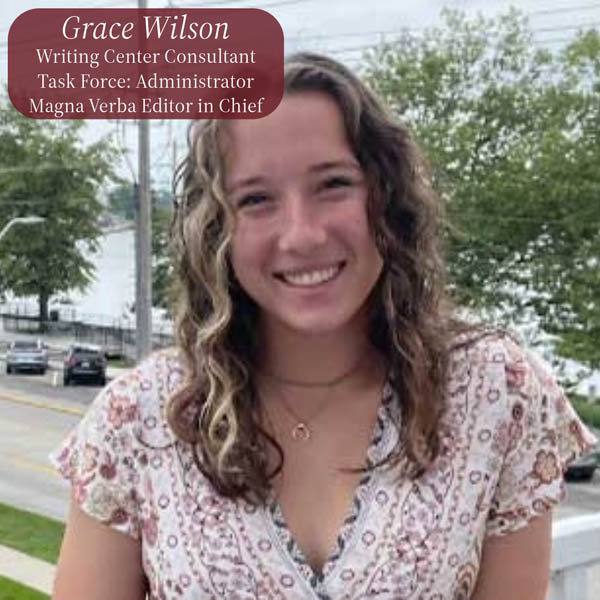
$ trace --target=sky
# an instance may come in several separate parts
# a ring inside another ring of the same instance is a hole
[[[507,11],[511,6],[517,7],[529,17],[536,44],[557,48],[575,34],[578,28],[589,26],[600,27],[600,0],[329,0],[257,0],[250,2],[219,0],[209,2],[194,0],[147,0],[147,8],[164,8],[170,5],[179,8],[228,8],[251,7],[262,8],[273,14],[283,28],[286,52],[302,49],[326,52],[353,67],[357,65],[364,48],[383,40],[393,38],[393,34],[403,29],[419,30],[437,24],[443,7],[458,9],[473,15],[480,13],[490,16]],[[10,25],[19,14],[34,8],[137,8],[138,0],[96,0],[80,1],[3,0],[0,4],[0,83],[5,84],[7,77],[7,41]],[[168,187],[173,164],[181,157],[185,149],[185,121],[152,121],[152,160],[153,186]],[[110,133],[128,150],[126,159],[121,167],[124,177],[135,178],[137,169],[135,124],[131,121],[110,122],[102,121],[90,121],[87,134],[89,139]]]

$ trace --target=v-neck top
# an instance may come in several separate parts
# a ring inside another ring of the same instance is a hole
[[[313,571],[293,538],[275,498],[262,507],[220,496],[197,468],[189,445],[176,439],[164,417],[169,397],[182,385],[184,372],[176,350],[160,351],[102,389],[80,423],[51,458],[62,474],[72,482],[75,500],[85,513],[141,542],[143,567],[149,583],[149,600],[351,600],[368,599],[468,600],[475,586],[485,537],[517,531],[564,497],[563,469],[595,442],[544,365],[508,338],[496,335],[460,345],[451,351],[444,412],[440,423],[441,453],[419,478],[407,478],[400,467],[380,466],[364,474],[355,492],[351,508],[339,533],[336,546],[319,573]],[[401,403],[387,382],[384,391],[368,456],[374,465],[398,443]]]

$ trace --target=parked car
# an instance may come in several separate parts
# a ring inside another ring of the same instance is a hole
[[[600,456],[599,452],[592,451],[569,464],[565,473],[565,479],[569,481],[591,480],[595,471],[598,467]]]
[[[17,340],[10,343],[6,355],[6,373],[9,374],[22,370],[32,371],[44,374],[48,367],[48,357],[45,345],[39,340]]]
[[[69,349],[63,365],[63,382],[65,386],[81,381],[94,381],[104,386],[106,382],[106,357],[100,347],[84,345],[72,345]]]

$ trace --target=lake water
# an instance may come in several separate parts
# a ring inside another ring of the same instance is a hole
[[[87,257],[94,263],[96,268],[94,280],[84,294],[72,293],[68,296],[73,302],[72,309],[64,307],[63,310],[76,310],[78,319],[88,323],[116,324],[127,327],[135,328],[135,314],[132,310],[135,303],[135,233],[133,228],[105,233],[100,239],[99,251]],[[171,322],[164,319],[164,309],[153,309],[153,331],[171,332]]]
[[[100,247],[99,252],[87,257],[96,265],[95,279],[85,293],[81,294],[73,293],[69,294],[79,314],[98,315],[113,319],[130,318],[135,318],[130,309],[135,301],[135,241],[133,228],[105,234],[100,240]]]
[[[58,309],[62,320],[80,320],[87,323],[135,328],[135,314],[132,309],[135,303],[135,234],[133,228],[107,232],[99,240],[99,248],[97,253],[87,254],[87,258],[95,265],[94,277],[87,290],[83,293],[73,291],[52,296],[49,309]],[[8,298],[7,309],[25,314],[38,315],[37,298],[31,297],[14,299]],[[153,309],[153,331],[167,332],[171,331],[171,323],[163,318],[164,309]]]

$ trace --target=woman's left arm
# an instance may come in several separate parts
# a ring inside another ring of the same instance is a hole
[[[488,536],[483,543],[481,564],[476,587],[471,600],[546,600],[550,569],[552,522],[552,511],[550,510],[531,520],[525,527],[505,535]]]

